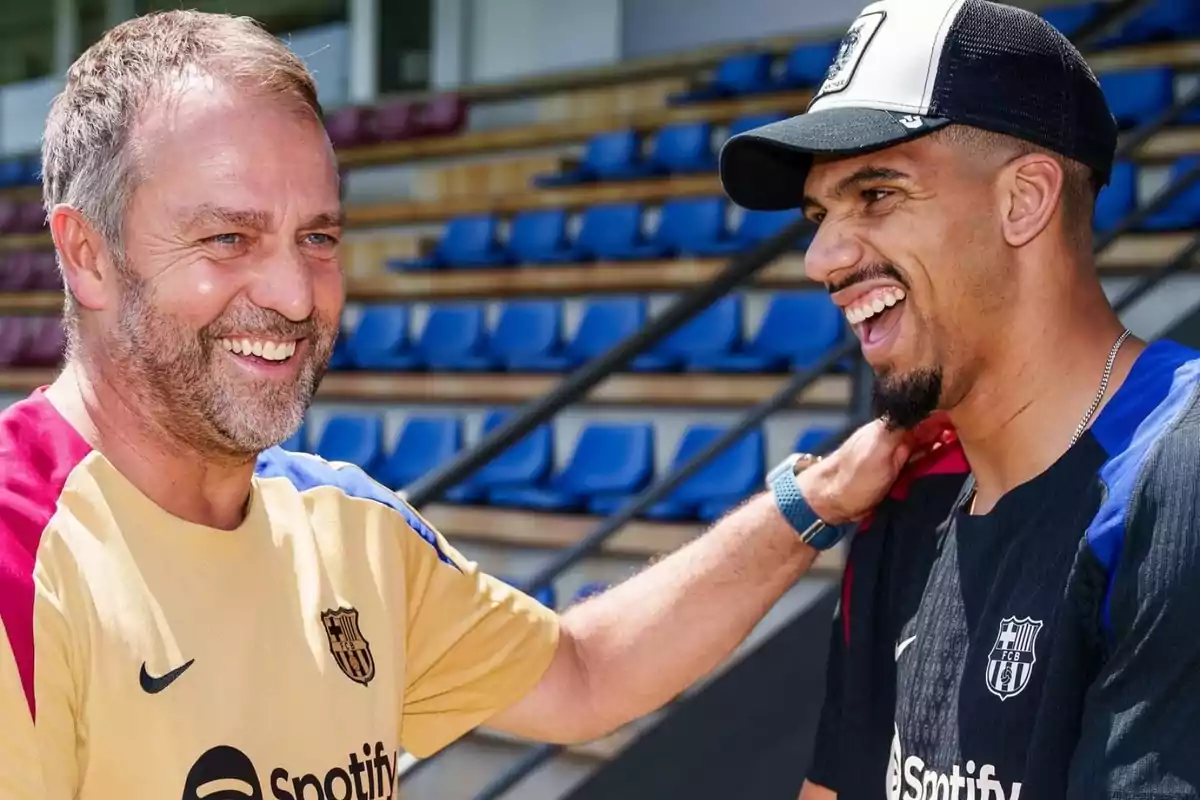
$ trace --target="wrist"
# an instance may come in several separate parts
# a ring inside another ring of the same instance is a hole
[[[798,475],[813,469],[817,458],[803,454],[794,454],[771,470],[766,479],[778,510],[802,542],[818,550],[825,550],[837,544],[844,534],[844,530],[823,518],[801,491]]]
[[[795,479],[797,488],[804,499],[820,519],[830,526],[839,526],[852,521],[837,500],[837,494],[834,488],[836,466],[829,461],[820,461],[796,475]]]

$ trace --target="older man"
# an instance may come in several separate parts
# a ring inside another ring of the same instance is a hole
[[[482,722],[530,738],[562,742],[591,739],[658,707],[716,666],[837,534],[843,508],[867,508],[882,496],[913,449],[909,434],[869,425],[835,456],[795,478],[794,458],[774,484],[688,547],[604,595],[559,616],[476,569],[402,501],[356,469],[276,449],[300,424],[329,358],[343,305],[338,174],[309,73],[283,45],[245,19],[173,11],[123,23],[80,57],[52,108],[44,138],[44,193],[67,292],[68,360],[58,380],[0,414],[0,796],[14,800],[195,800],[222,791],[255,798],[390,798],[399,749],[427,756]]]

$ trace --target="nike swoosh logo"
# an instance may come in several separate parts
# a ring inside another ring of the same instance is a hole
[[[895,659],[898,660],[903,651],[909,647],[916,639],[918,637],[913,636],[897,644],[895,650]]]
[[[194,663],[193,659],[161,676],[151,676],[147,671],[145,663],[142,665],[139,678],[142,690],[149,694],[156,694],[166,689]]]

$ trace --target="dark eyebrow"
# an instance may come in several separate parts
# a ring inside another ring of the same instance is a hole
[[[883,180],[909,179],[911,176],[903,172],[890,168],[867,165],[857,170],[841,180],[836,186],[832,193],[836,198],[844,195],[861,184]],[[820,209],[824,206],[814,197],[806,195],[802,201],[802,205],[806,213],[813,209]]]

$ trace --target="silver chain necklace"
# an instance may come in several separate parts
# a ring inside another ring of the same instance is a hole
[[[1122,346],[1131,333],[1130,329],[1125,329],[1111,349],[1104,369],[1099,387],[1090,406],[1079,422],[1070,442],[1069,448],[1074,446],[1083,434],[1106,394],[1116,358]],[[971,496],[969,513],[974,513],[978,490],[973,487],[971,491]]]

